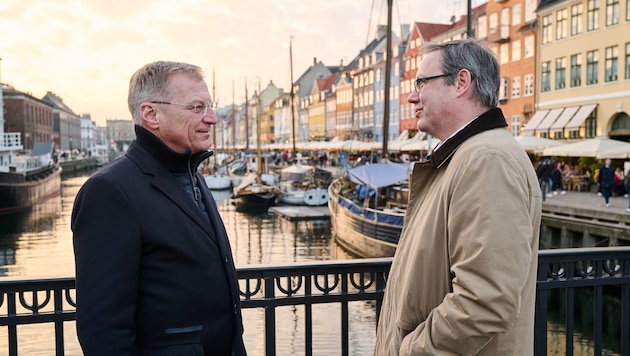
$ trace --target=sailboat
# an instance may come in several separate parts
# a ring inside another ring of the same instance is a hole
[[[228,189],[233,185],[225,169],[226,168],[217,163],[219,159],[217,152],[216,154],[216,150],[214,155],[208,159],[212,164],[211,174],[205,174],[204,179],[207,185],[210,190],[224,190]],[[212,126],[213,138],[213,142],[216,149],[216,125]],[[213,91],[212,96],[216,101],[215,90],[215,80],[214,69],[213,72]]]
[[[257,152],[257,171],[248,173],[241,183],[234,188],[232,198],[235,199],[237,208],[241,210],[255,210],[266,209],[270,206],[276,205],[278,198],[278,191],[275,185],[275,176],[266,173],[260,146],[260,104],[260,82],[259,85],[257,104]]]
[[[408,180],[410,163],[396,164],[388,160],[375,164],[368,163],[351,169],[340,155],[342,165],[348,168],[347,174],[335,180],[328,188],[329,196],[328,204],[333,230],[337,243],[352,254],[362,257],[390,257],[394,255],[402,228],[404,215],[407,207],[408,193]],[[385,88],[389,88],[391,79],[391,20],[392,0],[388,0],[388,21],[386,43],[387,53],[385,57]],[[388,158],[389,95],[391,90],[384,90],[383,146],[382,157]]]

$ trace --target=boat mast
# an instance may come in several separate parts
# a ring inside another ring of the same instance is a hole
[[[215,85],[215,70],[213,66],[213,72],[212,91],[212,99],[215,103],[219,101],[216,100]],[[212,128],[213,142],[215,150],[218,148],[217,145],[216,128],[216,124],[211,126],[213,127]],[[216,165],[216,154],[215,157],[215,167]],[[213,109],[215,110],[218,108],[214,107]]]
[[[388,10],[387,17],[386,50],[385,56],[386,56],[384,103],[383,123],[382,136],[383,141],[382,150],[382,159],[388,158],[388,147],[389,125],[390,101],[391,71],[391,57],[392,53],[391,49],[392,35],[392,14],[393,0],[387,0]]]
[[[249,98],[248,97],[247,84],[247,80],[245,77],[245,152],[247,153],[249,150],[249,125],[248,110],[249,112],[248,102]]]
[[[292,146],[293,150],[292,157],[296,157],[297,152],[296,149],[296,141],[295,137],[296,131],[295,114],[294,103],[295,91],[294,93],[293,72],[292,49],[292,41],[290,38],[290,82],[291,80],[290,87],[291,85],[290,93],[290,97],[292,128]]]
[[[233,139],[233,145],[235,145],[235,128],[236,128],[235,124],[236,120],[235,115],[235,101],[234,96],[235,98],[234,91],[234,80],[232,80],[232,119],[233,133],[232,131]],[[235,154],[235,148],[233,153]],[[222,139],[222,143],[223,145],[223,141]]]
[[[261,102],[261,95],[260,78],[258,82],[257,106],[256,107],[256,125],[257,145],[257,149],[258,171],[259,178],[263,173],[263,165],[261,157],[261,147],[260,140],[261,136],[260,127]]]

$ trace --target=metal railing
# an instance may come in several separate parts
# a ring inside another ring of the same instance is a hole
[[[348,303],[355,301],[376,301],[376,318],[379,313],[388,270],[391,264],[391,258],[315,262],[286,265],[245,267],[238,269],[243,309],[264,308],[265,328],[265,355],[276,355],[276,307],[295,305],[304,306],[305,340],[305,355],[313,355],[313,324],[312,305],[326,303],[339,303],[341,307],[341,355],[349,355],[349,320]],[[630,356],[630,247],[540,250],[538,277],[535,334],[535,349],[537,355],[547,355],[547,330],[552,290],[563,290],[562,304],[564,305],[566,346],[567,354],[573,354],[573,335],[575,330],[577,290],[590,290],[593,296],[593,333],[594,355],[601,355],[604,343],[603,332],[605,317],[603,300],[611,295],[619,296],[620,304],[619,321],[620,333],[617,337],[621,355]],[[7,328],[9,355],[18,355],[18,325],[54,323],[56,355],[64,355],[64,322],[75,320],[74,278],[61,278],[40,280],[0,280],[0,328]]]

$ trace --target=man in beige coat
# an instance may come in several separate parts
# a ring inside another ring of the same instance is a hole
[[[497,106],[500,76],[498,64],[492,51],[474,40],[461,40],[442,44],[427,43],[423,47],[424,57],[418,69],[415,90],[407,100],[414,105],[419,129],[442,141],[426,162],[415,163],[410,181],[410,198],[405,223],[389,275],[383,304],[378,324],[375,355],[533,355],[533,341],[538,242],[541,214],[541,193],[533,166],[525,152],[506,129],[505,117]]]

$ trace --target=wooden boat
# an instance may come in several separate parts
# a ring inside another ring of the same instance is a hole
[[[52,160],[53,143],[35,143],[32,152],[28,155],[20,155],[16,154],[23,149],[20,139],[20,133],[4,133],[0,131],[0,214],[8,214],[26,210],[52,197],[60,194],[61,188],[61,168]]]
[[[328,203],[334,235],[337,243],[349,252],[360,257],[389,257],[393,256],[401,233],[408,196],[408,184],[409,164],[383,163],[379,164],[367,164],[348,171],[346,175],[333,181],[328,190],[330,197]]]
[[[239,185],[234,188],[232,198],[236,200],[236,205],[243,210],[246,209],[264,209],[277,204],[278,191],[273,184],[273,180],[270,175],[259,175],[256,173],[249,173]]]

